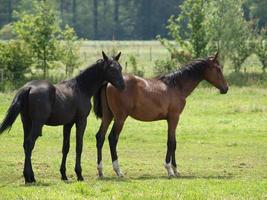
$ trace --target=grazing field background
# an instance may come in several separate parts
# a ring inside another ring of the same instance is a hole
[[[187,105],[181,118],[177,131],[177,160],[181,174],[181,178],[168,179],[163,165],[166,149],[166,123],[162,121],[147,123],[134,120],[129,118],[126,123],[120,138],[118,146],[119,158],[125,178],[117,178],[112,170],[110,155],[107,141],[105,142],[103,152],[104,172],[105,178],[99,180],[96,175],[96,160],[95,135],[100,122],[96,120],[91,112],[84,139],[84,149],[82,159],[84,182],[77,182],[74,170],[75,146],[75,134],[73,129],[71,137],[71,146],[67,164],[68,182],[61,182],[59,170],[61,159],[62,133],[62,127],[44,127],[43,136],[38,139],[33,154],[32,164],[37,180],[36,184],[25,186],[22,175],[24,156],[22,145],[23,141],[22,127],[19,118],[9,132],[0,136],[0,199],[267,199],[267,193],[267,89],[254,87],[241,87],[231,86],[228,95],[220,95],[216,89],[200,87],[188,98]],[[0,94],[0,116],[2,120],[15,93]]]

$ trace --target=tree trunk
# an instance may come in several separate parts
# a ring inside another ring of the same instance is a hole
[[[8,3],[8,23],[11,23],[12,21],[12,10],[13,12],[12,4],[12,0],[9,0]]]
[[[151,0],[141,0],[140,8],[137,10],[139,10],[138,15],[140,16],[137,25],[138,23],[137,27],[140,31],[139,34],[140,34],[140,38],[145,39],[143,40],[151,39],[152,36],[151,31],[151,23],[152,5]]]
[[[94,39],[98,39],[98,0],[93,0],[93,24],[94,28],[93,26],[94,30]]]
[[[118,37],[119,29],[119,8],[120,4],[119,0],[114,0],[114,24],[113,28],[114,26],[113,35],[113,39],[116,39]]]
[[[74,27],[75,31],[78,31],[76,29],[77,15],[77,8],[76,10],[77,7],[76,0],[72,0],[72,21],[73,29]]]
[[[60,0],[60,13],[62,22],[64,22],[64,16],[63,18],[64,8],[64,0]]]

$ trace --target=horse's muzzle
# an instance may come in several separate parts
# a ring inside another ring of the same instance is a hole
[[[226,94],[227,93],[229,88],[228,87],[228,86],[224,87],[220,89],[220,94]]]
[[[116,85],[117,85],[117,89],[121,90],[122,92],[126,87],[124,81],[120,81],[122,82],[118,81]]]

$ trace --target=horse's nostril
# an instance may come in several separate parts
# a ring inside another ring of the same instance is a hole
[[[228,91],[228,86],[221,88],[220,91],[221,94],[226,94]]]

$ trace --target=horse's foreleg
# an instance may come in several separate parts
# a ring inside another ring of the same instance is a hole
[[[77,176],[77,180],[79,181],[83,181],[84,180],[82,174],[81,161],[81,157],[83,145],[83,137],[87,122],[86,118],[82,118],[84,119],[80,119],[77,123],[76,121],[76,158],[75,171]]]
[[[71,129],[73,125],[73,123],[68,124],[64,125],[63,130],[63,138],[62,155],[62,160],[60,169],[61,177],[62,180],[68,180],[66,174],[66,163],[67,155],[69,151],[70,141],[70,137]]]
[[[176,117],[172,117],[168,119],[168,132],[167,147],[167,151],[165,161],[165,167],[168,173],[168,177],[172,177],[179,174],[176,167],[177,167],[175,159],[176,141],[176,129],[178,122],[178,118]]]
[[[43,124],[38,122],[34,122],[33,120],[31,127],[30,133],[24,138],[24,142],[23,144],[25,156],[24,170],[23,172],[25,180],[25,183],[30,183],[35,182],[34,173],[32,168],[31,159],[32,151],[34,147],[36,140],[41,133]]]
[[[97,168],[99,177],[103,177],[103,173],[102,156],[102,148],[105,140],[105,136],[110,123],[111,123],[112,119],[112,116],[108,118],[103,118],[101,124],[101,125],[96,135],[96,139],[97,155]]]
[[[110,134],[108,138],[109,140],[110,149],[112,161],[113,169],[119,177],[123,177],[123,175],[120,169],[118,159],[116,147],[117,147],[117,143],[119,138],[120,133],[123,127],[124,123],[125,120],[115,120]]]

